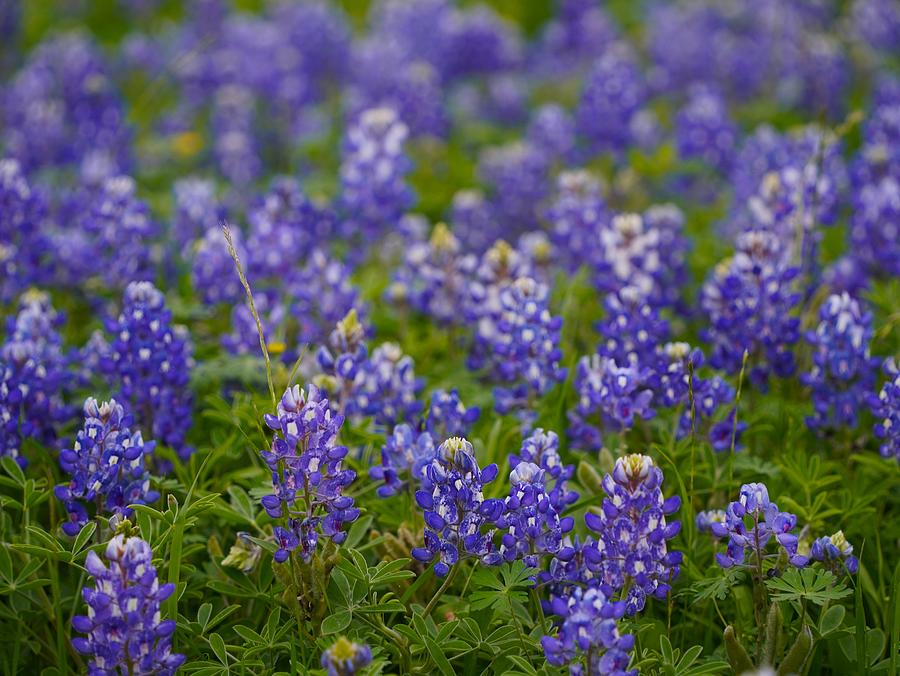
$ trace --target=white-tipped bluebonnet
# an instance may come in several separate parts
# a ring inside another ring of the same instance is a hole
[[[85,426],[78,432],[73,447],[62,450],[60,454],[60,465],[71,477],[69,481],[54,488],[56,496],[65,503],[69,518],[62,526],[63,531],[70,536],[76,536],[89,519],[87,506],[97,505],[98,516],[101,509],[110,516],[128,517],[132,512],[129,505],[151,503],[159,498],[159,492],[150,489],[150,480],[146,459],[154,450],[155,442],[144,442],[140,430],[131,430],[134,420],[115,399],[101,403],[89,396],[84,405]]]
[[[465,309],[468,296],[468,282],[477,262],[474,256],[463,254],[458,240],[444,224],[438,222],[427,241],[415,241],[406,248],[403,263],[395,273],[387,294],[391,301],[405,304],[443,324],[461,324],[465,322]]]
[[[528,417],[536,399],[544,395],[555,384],[565,379],[566,370],[558,364],[563,356],[559,346],[562,318],[550,315],[547,286],[529,277],[521,277],[499,291],[500,310],[494,317],[481,319],[476,337],[476,344],[468,362],[471,368],[489,367],[492,374],[502,385],[494,390],[496,408],[500,413],[516,412]]]
[[[350,412],[363,416],[372,416],[376,425],[390,426],[402,422],[410,422],[422,409],[422,403],[416,399],[425,382],[415,375],[413,359],[409,355],[404,355],[399,345],[387,342],[380,345],[372,351],[371,355],[361,366],[353,383],[353,404]]]
[[[111,286],[120,288],[135,279],[144,278],[152,274],[153,267],[151,242],[159,235],[158,225],[153,221],[146,203],[137,197],[135,180],[128,176],[114,176],[103,181],[98,190],[88,190],[80,217],[80,226],[88,236],[91,243],[91,262],[89,270],[90,275],[98,274]]]
[[[537,227],[538,205],[546,194],[548,184],[547,175],[550,163],[547,154],[539,148],[525,141],[517,141],[506,145],[488,148],[481,154],[478,164],[478,175],[487,186],[494,215],[500,221],[505,238]]]
[[[328,676],[350,676],[366,666],[373,660],[371,650],[367,644],[352,642],[342,635],[338,640],[323,652],[321,658],[321,666],[327,670]]]
[[[7,319],[7,337],[0,349],[0,455],[11,457],[24,467],[26,460],[21,454],[23,440],[30,438],[44,445],[55,445],[59,425],[71,415],[62,395],[68,388],[68,360],[62,350],[62,340],[57,332],[64,318],[53,309],[47,296],[37,292],[28,292],[22,297],[18,314]]]
[[[107,321],[106,328],[111,335],[110,354],[104,365],[104,370],[111,379],[114,390],[118,392],[145,429],[150,430],[156,440],[175,449],[184,460],[193,450],[186,442],[186,434],[191,425],[193,397],[189,387],[189,380],[193,362],[191,341],[184,328],[172,324],[170,311],[166,308],[163,294],[149,282],[131,282],[125,290],[122,310],[118,317]]]
[[[286,308],[274,291],[266,290],[254,294],[254,305],[259,316],[265,342],[271,354],[284,355],[286,346],[285,339],[285,323],[287,315]],[[221,343],[229,353],[239,355],[259,355],[260,348],[259,339],[259,332],[248,302],[245,300],[234,305],[231,315],[231,333],[222,336]],[[280,346],[281,350],[275,349]]]
[[[776,235],[767,231],[746,231],[738,238],[735,255],[719,264],[703,286],[701,304],[711,323],[702,335],[712,344],[711,365],[733,374],[741,371],[745,350],[747,354],[750,379],[758,387],[765,387],[770,373],[783,378],[790,375],[796,370],[792,348],[799,338],[799,320],[793,313],[801,297],[793,288],[798,269],[787,263],[784,248]]]
[[[596,545],[600,560],[589,564],[606,594],[625,593],[626,613],[630,615],[643,610],[647,596],[662,599],[670,592],[672,581],[678,576],[682,553],[668,548],[667,542],[680,531],[680,521],[667,522],[666,518],[680,508],[680,498],[676,496],[665,499],[662,493],[663,472],[650,457],[640,454],[630,454],[617,460],[612,473],[604,476],[602,483],[606,496],[603,501],[601,514],[587,513],[584,518],[587,526],[598,534]]]
[[[18,160],[0,158],[0,275],[0,300],[9,301],[29,286],[47,281],[47,260],[51,247],[44,225],[47,209],[45,196],[31,186]]]
[[[412,549],[412,556],[420,562],[430,562],[436,559],[433,572],[441,578],[461,559],[467,557],[483,558],[493,551],[493,530],[486,530],[496,521],[503,509],[503,500],[484,499],[483,486],[493,481],[499,471],[496,464],[489,465],[482,470],[477,463],[471,443],[460,437],[451,437],[440,445],[434,458],[425,470],[423,489],[416,492],[416,502],[425,512],[424,546]]]
[[[435,456],[435,446],[430,432],[415,433],[409,424],[402,423],[393,428],[381,450],[381,465],[371,466],[369,473],[371,479],[385,482],[376,490],[379,497],[387,497],[396,494],[408,485],[416,486],[420,484],[424,476],[424,470],[432,461]]]
[[[716,553],[717,563],[724,568],[748,564],[755,568],[756,575],[761,577],[765,571],[759,569],[764,561],[772,558],[767,552],[767,545],[774,540],[779,547],[779,551],[792,566],[803,567],[808,563],[808,558],[798,553],[798,537],[791,532],[796,526],[797,517],[789,512],[782,512],[769,498],[767,487],[761,483],[742,484],[739,500],[729,504],[724,521],[711,523],[710,529],[715,536],[728,539],[726,553]]]
[[[191,265],[191,275],[193,287],[204,303],[210,304],[229,303],[239,303],[244,292],[235,264],[230,255],[221,225],[217,223],[210,226],[196,243]],[[231,230],[233,244],[240,260],[248,260],[239,230]]]
[[[483,253],[501,237],[501,230],[493,207],[480,190],[471,189],[457,191],[452,199],[449,217],[454,236],[463,244],[465,250],[478,254]]]
[[[238,84],[229,84],[218,89],[214,95],[210,126],[213,131],[213,153],[218,171],[226,179],[237,187],[243,189],[252,184],[262,174],[263,166],[257,135],[257,102],[251,90]]]
[[[366,344],[366,329],[360,321],[356,309],[351,309],[344,318],[339,321],[329,337],[328,344],[320,346],[316,354],[317,363],[324,375],[321,383],[328,391],[332,406],[342,413],[353,414],[357,412],[354,407],[353,394],[354,383],[368,357],[368,350]]]
[[[866,184],[854,194],[854,206],[850,226],[850,238],[854,254],[861,259],[872,273],[890,276],[900,275],[900,179],[888,176],[875,183]]]
[[[374,108],[363,112],[356,123],[350,126],[344,140],[340,173],[340,206],[343,216],[343,227],[346,235],[376,237],[394,226],[413,201],[413,196],[405,177],[413,167],[404,147],[410,131],[391,108]]]
[[[363,308],[357,289],[350,280],[351,271],[348,266],[331,257],[320,248],[315,248],[308,255],[303,266],[292,275],[287,285],[287,291],[290,301],[290,315],[298,326],[297,340],[301,343],[321,344],[325,342],[336,323],[345,317],[352,308]]]
[[[557,191],[554,199],[544,214],[544,218],[550,225],[550,237],[554,247],[554,252],[560,263],[570,272],[575,272],[581,265],[591,263],[598,254],[597,251],[601,230],[606,227],[610,216],[601,192],[600,183],[588,172],[582,170],[562,171],[557,178]]]
[[[182,251],[196,240],[217,228],[221,229],[221,224],[225,216],[225,210],[217,198],[215,184],[210,180],[193,177],[175,181],[173,186],[174,200],[174,211],[172,220],[171,231]]]
[[[586,140],[593,151],[622,152],[631,140],[630,126],[632,117],[644,104],[647,94],[643,76],[638,65],[636,56],[630,46],[623,42],[616,42],[609,45],[604,52],[594,63],[584,82],[575,115],[577,132]]]
[[[854,574],[858,571],[859,562],[857,557],[853,556],[853,547],[847,540],[843,532],[839,530],[830,536],[824,536],[817,539],[812,543],[810,550],[810,559],[821,562],[835,573],[840,574],[845,573]]]
[[[466,437],[471,427],[479,417],[481,411],[479,407],[466,407],[462,401],[456,389],[449,390],[437,389],[432,392],[425,420],[425,426],[434,438],[444,439],[455,436]]]
[[[886,458],[894,458],[900,463],[900,370],[893,359],[889,359],[884,362],[884,370],[888,378],[877,395],[870,395],[869,400],[872,411],[876,419],[873,431],[875,435],[880,441],[880,454]]]
[[[501,293],[518,279],[524,277],[535,277],[535,272],[531,260],[520,251],[502,240],[498,240],[482,255],[469,281],[468,288],[469,297],[467,311],[467,317],[470,321],[478,323],[477,333],[491,334],[495,331],[494,324],[502,310]]]
[[[695,521],[698,532],[707,533],[717,538],[712,529],[713,524],[724,524],[727,516],[725,510],[715,509],[697,512]]]
[[[807,333],[806,338],[812,347],[812,367],[810,371],[801,375],[802,382],[811,388],[813,408],[813,414],[806,419],[809,426],[814,429],[826,428],[856,427],[859,401],[874,387],[878,360],[870,356],[869,346],[872,336],[872,318],[870,313],[865,312],[858,301],[843,293],[829,296],[820,308],[818,328]]]
[[[510,466],[513,470],[521,463],[532,463],[539,467],[544,473],[544,479],[550,501],[558,513],[562,513],[565,507],[578,500],[578,493],[570,488],[567,482],[574,476],[575,470],[574,464],[564,465],[559,454],[559,439],[557,434],[551,430],[546,432],[541,428],[537,428],[527,437],[523,441],[518,454],[510,454],[509,460]]]
[[[274,556],[276,562],[283,563],[297,547],[303,560],[308,562],[315,552],[320,534],[339,544],[347,537],[344,528],[358,517],[359,509],[355,507],[353,498],[342,494],[357,476],[353,470],[344,468],[343,463],[348,448],[337,444],[337,437],[344,420],[343,415],[332,413],[328,401],[313,384],[304,392],[298,384],[286,390],[278,404],[276,415],[266,414],[265,424],[276,432],[270,450],[261,450],[261,455],[272,473],[273,492],[261,500],[270,517],[281,520],[273,531],[279,548]]]
[[[675,125],[676,146],[680,157],[686,159],[698,159],[717,171],[726,172],[730,170],[737,144],[737,128],[730,118],[725,102],[717,92],[708,88],[694,89],[688,101],[676,116]]]
[[[160,585],[155,567],[152,562],[153,554],[149,544],[140,538],[119,534],[111,539],[105,550],[106,566],[94,551],[88,551],[85,567],[95,585],[83,588],[82,595],[88,607],[88,614],[74,616],[71,623],[76,631],[87,636],[71,639],[76,650],[89,658],[88,673],[94,676],[120,673],[173,675],[183,663],[186,657],[172,652],[172,639],[176,626],[175,620],[160,620],[161,603],[175,592],[173,583]]]
[[[618,676],[637,676],[638,670],[627,670],[631,659],[630,652],[634,645],[634,635],[620,633],[617,621],[623,617],[625,607],[623,602],[614,602],[596,587],[585,588],[576,587],[570,596],[553,598],[551,602],[552,612],[560,618],[557,636],[543,636],[541,642],[548,663],[557,667],[568,666],[570,676],[582,676],[592,674]]]
[[[4,126],[2,137],[6,152],[20,161],[26,170],[79,164],[86,155],[93,152],[108,155],[118,173],[127,169],[130,133],[126,124],[122,103],[97,46],[84,34],[68,33],[43,42],[32,51],[27,62],[10,81],[2,96]]]
[[[650,371],[645,367],[618,364],[614,359],[595,354],[583,357],[578,362],[574,384],[578,397],[578,404],[569,414],[570,427],[568,433],[573,447],[583,450],[596,451],[602,444],[601,427],[615,430],[630,430],[636,419],[649,419],[656,413],[651,407],[653,392],[649,386]]]
[[[502,533],[499,547],[485,557],[484,562],[488,565],[522,559],[527,566],[537,568],[544,555],[556,554],[561,549],[564,534],[572,530],[575,520],[571,517],[560,517],[559,505],[552,501],[545,486],[545,471],[533,462],[524,461],[517,464],[510,473],[509,479],[511,487],[509,495],[505,498],[503,512],[496,522],[497,529]]]
[[[669,338],[671,332],[667,321],[661,318],[658,312],[635,287],[626,287],[615,293],[608,294],[604,300],[606,317],[596,325],[601,338],[597,354],[614,359],[618,364],[647,367],[653,364],[657,348]]]

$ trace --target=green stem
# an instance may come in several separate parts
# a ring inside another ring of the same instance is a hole
[[[50,570],[50,574],[56,627],[56,645],[57,661],[61,675],[67,672],[67,664],[66,633],[63,624],[63,620],[62,603],[60,591],[59,572],[55,561],[48,561],[48,566]]]
[[[169,554],[169,560],[168,582],[174,584],[174,590],[171,596],[168,600],[168,614],[171,619],[177,621],[178,589],[180,574],[180,569],[184,531],[184,523],[179,514],[175,520],[171,546]]]
[[[426,606],[423,615],[426,617],[430,615],[440,598],[449,587],[458,572],[459,566],[457,563],[451,570],[445,578],[441,586],[430,600]]]

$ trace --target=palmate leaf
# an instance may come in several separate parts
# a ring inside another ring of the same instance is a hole
[[[528,618],[528,614],[524,605],[527,600],[527,593],[532,585],[532,576],[536,573],[535,569],[527,567],[522,561],[516,561],[510,564],[505,564],[497,568],[479,568],[473,576],[472,581],[474,591],[469,598],[471,611],[475,611],[489,608],[508,611],[512,609],[520,617]]]
[[[772,592],[773,601],[783,601],[794,602],[803,600],[821,606],[830,601],[842,599],[852,592],[829,571],[811,568],[798,569],[792,568],[785,572],[783,576],[770,579],[766,581],[766,585]]]
[[[727,596],[731,588],[740,583],[744,577],[744,573],[738,569],[722,569],[722,574],[712,577],[699,580],[692,585],[689,590],[695,603],[706,601],[711,599],[724,600]]]

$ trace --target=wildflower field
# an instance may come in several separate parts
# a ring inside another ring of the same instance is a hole
[[[23,0],[0,2],[0,674],[314,674],[531,675],[899,674],[900,649],[900,0]]]

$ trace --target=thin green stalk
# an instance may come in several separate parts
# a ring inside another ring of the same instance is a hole
[[[459,566],[457,563],[451,570],[445,578],[441,586],[430,600],[426,606],[423,615],[426,617],[430,615],[440,598],[449,587],[458,572]]]
[[[66,634],[63,623],[63,617],[61,593],[60,589],[59,574],[56,561],[48,561],[48,566],[50,570],[50,575],[56,626],[56,649],[58,666],[61,674],[66,673],[67,669],[67,661]]]

